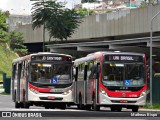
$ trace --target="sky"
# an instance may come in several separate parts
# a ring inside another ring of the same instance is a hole
[[[4,11],[9,10],[11,14],[30,14],[32,6],[32,3],[34,3],[29,0],[0,0],[0,9]],[[73,8],[74,4],[76,4],[80,3],[81,0],[57,0],[61,2],[65,1],[67,2],[66,7],[69,8]]]

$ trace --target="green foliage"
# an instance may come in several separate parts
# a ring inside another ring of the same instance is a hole
[[[6,17],[0,9],[0,30],[7,31],[7,30]]]
[[[140,7],[147,7],[148,5],[149,4],[145,1],[142,1]]]
[[[0,94],[3,95],[11,95],[5,92],[3,92],[1,93]]]
[[[149,109],[160,109],[160,104],[157,103],[153,104],[153,108],[150,104],[151,103],[146,102],[148,103],[144,106],[144,108]]]
[[[8,32],[4,31],[5,30],[0,29],[0,42],[8,42],[8,36],[9,36]]]
[[[64,38],[66,41],[68,36],[69,37],[73,34],[74,30],[78,27],[79,23],[81,22],[80,19],[77,19],[77,16],[79,16],[75,10],[66,9],[65,10],[63,5],[54,1],[47,1],[45,2],[37,2],[33,4],[33,8],[31,9],[35,10],[32,12],[32,16],[33,26],[32,24],[33,29],[41,27],[43,25],[45,25],[45,29],[47,29],[49,33],[50,37],[50,40],[53,36],[53,38],[60,39],[62,42]]]
[[[76,18],[77,14],[75,10],[74,9],[70,10],[71,9],[67,9],[64,11],[62,11],[62,14],[52,15],[51,16],[51,20],[47,22],[46,23],[46,27],[48,30],[51,38],[52,37],[62,40],[60,41],[63,41],[63,39],[67,40],[67,37],[71,37],[71,36],[74,32],[74,30],[78,27],[78,23],[81,21]]]
[[[78,12],[76,13],[83,17],[88,15],[88,13],[89,11],[89,15],[94,15],[95,14],[94,10],[88,10],[85,8],[81,8],[79,9],[75,12]]]
[[[12,60],[16,58],[17,58],[17,57],[14,52],[9,49],[6,43],[1,43],[0,46],[0,59],[1,57],[0,62],[0,81],[4,80],[3,79],[2,77],[3,73],[7,73],[7,76],[11,76],[11,74],[12,68],[11,70],[12,64]]]
[[[15,51],[18,55],[22,56],[27,54],[28,50],[26,47],[26,46],[23,45],[24,39],[22,35],[22,33],[13,31],[12,30],[9,34],[10,46],[11,49]]]

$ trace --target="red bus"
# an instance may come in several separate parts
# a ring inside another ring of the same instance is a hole
[[[125,52],[98,52],[87,55],[86,57],[85,57],[78,59],[75,60],[74,64],[75,68],[74,93],[74,101],[78,106],[78,108],[82,109],[86,109],[90,110],[91,108],[96,111],[100,110],[100,106],[106,107],[110,107],[112,112],[113,111],[121,111],[123,107],[127,108],[128,109],[132,109],[133,112],[137,112],[139,108],[139,106],[144,106],[146,103],[147,77],[147,73],[146,58],[145,54]]]
[[[43,52],[45,53],[40,53],[32,54],[22,57],[13,60],[12,69],[12,78],[11,82],[12,88],[11,86],[12,99],[14,103],[15,101],[15,108],[29,108],[29,107],[34,105],[39,106],[44,106],[46,109],[51,108],[59,107],[63,109],[65,109],[67,104],[72,104],[73,102],[72,89],[73,85],[72,80],[72,65],[73,67],[72,60],[72,56],[64,54],[53,53]]]

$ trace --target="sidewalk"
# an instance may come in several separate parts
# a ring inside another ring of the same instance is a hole
[[[146,111],[151,112],[160,112],[160,109],[149,109],[143,108],[139,108],[139,111],[143,111],[148,112]]]

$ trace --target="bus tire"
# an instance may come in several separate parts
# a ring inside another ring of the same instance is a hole
[[[91,105],[86,105],[85,108],[87,110],[91,110]]]
[[[66,104],[62,104],[60,107],[60,109],[61,109],[65,110],[66,108]]]
[[[135,106],[132,108],[132,112],[138,112],[139,107],[137,106]]]
[[[15,108],[20,108],[21,105],[19,104],[21,103],[15,102]]]
[[[83,108],[84,110],[84,105],[82,103],[82,98],[80,94],[79,99],[79,103],[78,108],[82,110]]]
[[[30,105],[27,101],[26,103],[25,97],[25,93],[23,89],[23,105],[22,103],[23,107],[24,108],[29,109]]]
[[[45,109],[49,109],[50,107],[49,106],[45,106]]]
[[[16,108],[20,108],[21,106],[21,104],[16,101],[16,90],[14,94],[15,107]]]
[[[117,106],[111,106],[111,111],[114,112],[114,111],[121,112],[122,108],[123,107]]]
[[[30,109],[28,108],[30,107],[29,103],[25,102],[23,104],[24,108]]]
[[[94,111],[99,111],[100,110],[100,106],[96,105],[96,97],[93,98],[93,103],[92,107]]]
[[[117,107],[117,111],[120,112],[121,112],[122,108],[123,107]]]
[[[115,106],[111,106],[110,108],[112,112],[116,111],[116,107]]]

